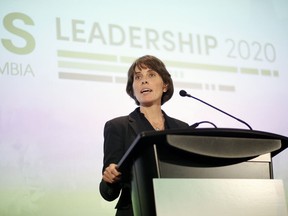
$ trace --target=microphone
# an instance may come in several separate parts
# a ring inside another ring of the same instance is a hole
[[[240,122],[244,124],[251,130],[252,130],[252,128],[249,124],[242,120],[218,108],[204,101],[189,94],[184,90],[180,90],[179,94],[181,95],[179,96],[186,97],[184,96],[190,97],[199,101],[219,111],[231,117]]]

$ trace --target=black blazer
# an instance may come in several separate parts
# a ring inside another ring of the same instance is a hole
[[[113,163],[117,164],[128,149],[138,134],[139,133],[145,131],[154,130],[151,125],[145,117],[140,111],[139,107],[127,116],[118,117],[106,122],[104,129],[104,156],[102,173],[109,164]],[[122,173],[122,177],[120,183],[111,184],[107,183],[102,180],[99,189],[102,197],[108,201],[112,201],[116,199],[119,195],[122,189],[121,195],[116,206],[117,210],[131,208],[130,184],[130,180],[129,171],[126,173]],[[165,128],[167,129],[186,128],[190,126],[187,123],[170,117],[163,112],[165,120]]]

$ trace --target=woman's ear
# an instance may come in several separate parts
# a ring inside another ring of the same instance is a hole
[[[168,88],[168,84],[164,84],[163,87],[163,92],[167,92]]]

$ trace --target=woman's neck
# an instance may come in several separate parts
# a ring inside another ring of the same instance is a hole
[[[165,128],[165,119],[162,112],[161,107],[162,106],[155,106],[153,107],[140,107],[140,112],[144,114],[145,118],[148,120],[155,130],[164,130]]]
[[[161,119],[163,114],[161,108],[161,106],[156,106],[146,107],[140,106],[140,112],[144,114],[146,118],[155,119],[155,120],[160,119]]]

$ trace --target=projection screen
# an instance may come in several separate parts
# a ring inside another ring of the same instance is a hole
[[[166,65],[174,80],[175,90],[172,99],[163,106],[163,110],[169,115],[191,124],[204,120],[212,122],[220,128],[237,128],[248,129],[244,124],[193,99],[178,96],[181,89],[247,122],[253,129],[288,136],[287,96],[288,66],[288,2],[283,0],[249,0],[235,1],[221,0],[145,1],[75,0],[69,1],[1,0],[0,5],[1,33],[0,53],[0,215],[43,216],[113,215],[116,201],[108,202],[101,198],[98,187],[101,177],[103,150],[103,128],[106,121],[115,117],[129,114],[136,106],[134,102],[125,92],[127,71],[132,62],[138,57],[149,54],[159,57]],[[275,178],[283,180],[287,198],[288,190],[288,154],[286,150],[274,159],[274,168]],[[203,124],[198,127],[211,127],[211,125]]]

